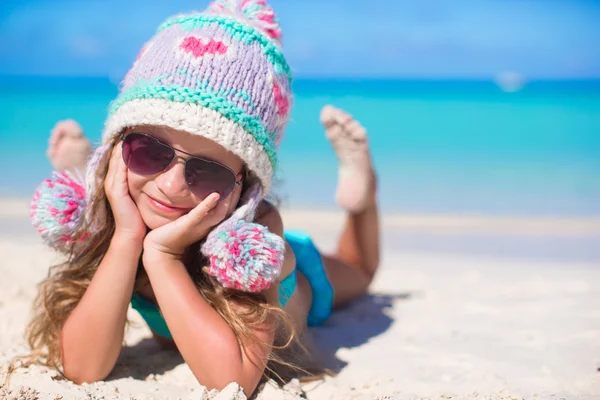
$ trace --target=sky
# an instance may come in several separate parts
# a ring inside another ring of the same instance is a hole
[[[468,78],[481,79],[492,78],[504,71],[515,71],[531,79],[600,78],[600,0],[413,0],[269,0],[280,20],[284,35],[284,52],[297,77],[380,78]],[[205,9],[208,0],[0,0],[0,74],[105,76],[119,80],[131,65],[143,43],[151,37],[160,23],[169,16],[182,12]]]

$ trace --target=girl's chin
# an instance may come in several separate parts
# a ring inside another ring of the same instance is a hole
[[[176,219],[170,219],[164,216],[161,216],[154,213],[148,212],[142,213],[141,212],[142,218],[147,227],[151,230],[157,229],[175,220]]]

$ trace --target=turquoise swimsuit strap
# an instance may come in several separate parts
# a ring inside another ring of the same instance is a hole
[[[151,329],[159,335],[168,338],[173,338],[166,323],[157,305],[150,301],[136,294],[132,295],[131,303],[132,307],[139,312],[139,313]]]
[[[282,307],[284,307],[295,291],[297,284],[296,273],[296,269],[280,282],[279,289],[279,300]]]

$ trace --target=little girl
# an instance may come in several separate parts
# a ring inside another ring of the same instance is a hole
[[[75,165],[79,158],[71,152],[88,154],[88,143],[76,125],[58,125],[50,140],[49,156],[57,169],[85,168],[87,202],[76,227],[66,263],[52,267],[48,277],[41,285],[27,336],[35,355],[76,383],[104,380],[114,367],[122,347],[129,303],[143,316],[158,341],[179,351],[201,385],[219,389],[236,380],[249,397],[255,390],[270,360],[286,363],[274,353],[276,338],[288,344],[308,325],[322,324],[333,309],[365,294],[379,263],[379,247],[376,184],[364,128],[345,113],[327,105],[320,117],[340,162],[336,201],[348,214],[335,254],[320,254],[304,232],[285,231],[279,211],[266,200],[277,165],[277,149],[289,116],[292,99],[290,69],[280,49],[281,32],[271,8],[262,0],[217,0],[204,12],[168,18],[144,47],[123,82],[119,95],[111,105],[100,145],[85,166]]]

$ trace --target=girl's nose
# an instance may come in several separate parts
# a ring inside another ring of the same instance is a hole
[[[185,159],[177,158],[169,168],[158,175],[154,180],[155,183],[160,190],[166,195],[170,197],[181,197],[189,191],[184,175],[185,163]]]

